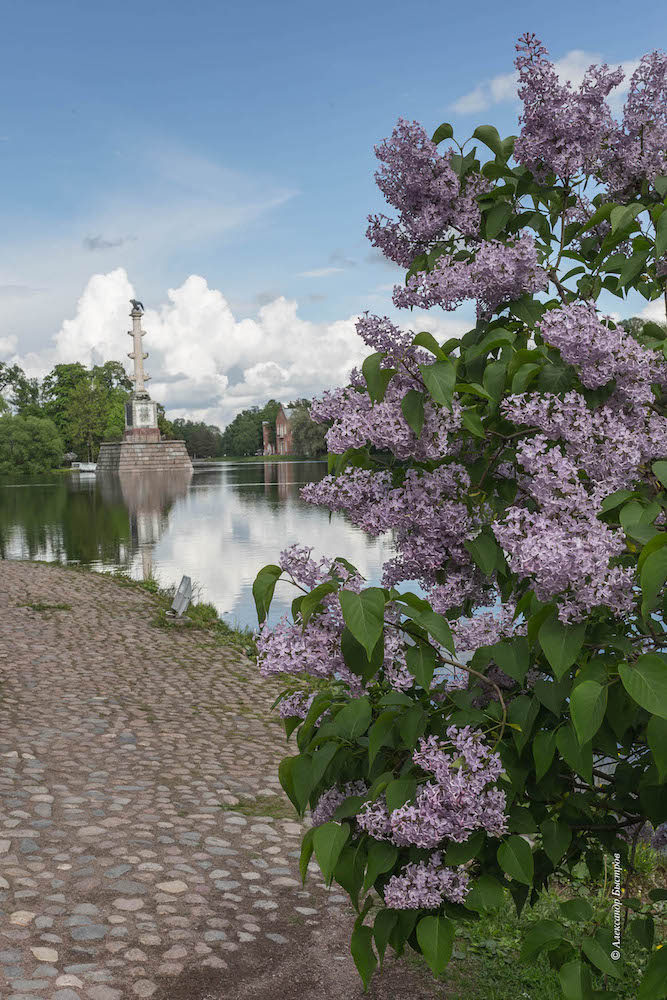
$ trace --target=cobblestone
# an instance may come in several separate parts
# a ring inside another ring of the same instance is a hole
[[[298,871],[300,840],[307,825],[284,819],[287,804],[277,779],[277,762],[285,755],[284,733],[268,712],[279,688],[258,677],[254,665],[243,661],[244,684],[238,682],[239,654],[217,645],[204,634],[153,628],[151,597],[102,576],[48,566],[3,562],[3,589],[0,595],[0,734],[0,857],[0,978],[10,983],[14,1000],[124,1000],[165,995],[195,968],[219,977],[220,996],[228,995],[230,955],[274,946],[298,945],[303,928],[292,922],[294,912],[325,915],[327,895],[318,872],[303,890]],[[38,613],[25,605],[37,602],[70,604],[72,611]],[[246,817],[243,802],[258,804]]]

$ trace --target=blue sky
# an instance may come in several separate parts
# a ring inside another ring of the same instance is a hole
[[[4,197],[0,254],[0,351],[36,372],[79,352],[83,361],[123,352],[128,282],[147,307],[147,350],[153,348],[154,396],[159,389],[173,414],[187,412],[223,422],[241,406],[274,395],[304,394],[341,379],[345,366],[359,359],[350,320],[365,309],[395,316],[390,289],[400,272],[378,259],[364,237],[367,214],[384,207],[374,184],[374,144],[389,135],[398,116],[421,120],[429,131],[446,119],[465,137],[480,123],[495,123],[502,135],[516,131],[517,107],[508,84],[517,34],[530,29],[574,72],[595,60],[631,63],[662,40],[667,17],[655,6],[650,18],[637,16],[637,7],[622,2],[474,4],[371,2],[305,3],[145,2],[90,3],[25,0],[4,9],[1,66],[5,99],[0,126]],[[464,330],[470,310],[459,320],[440,313],[433,327]],[[198,369],[188,371],[183,339],[191,344]],[[317,375],[318,354],[328,370]],[[299,352],[311,355],[300,369]]]

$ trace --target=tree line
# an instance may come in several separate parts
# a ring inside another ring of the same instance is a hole
[[[88,368],[79,362],[56,365],[42,380],[28,377],[19,365],[0,362],[0,474],[39,474],[74,460],[95,461],[102,442],[121,440],[125,426],[124,405],[132,389],[132,384],[122,364],[115,360]],[[218,426],[179,418],[168,420],[163,407],[158,403],[158,425],[164,438],[183,440],[191,457],[208,459],[252,455],[262,451],[262,422],[268,419],[273,445],[275,441],[275,420],[280,404],[271,399],[263,408],[253,407],[240,413],[223,431]],[[325,429],[313,423],[309,415],[310,400],[291,402],[294,454],[314,456],[326,453]]]

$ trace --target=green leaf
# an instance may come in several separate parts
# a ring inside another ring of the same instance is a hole
[[[538,633],[538,637],[543,651],[556,676],[560,680],[565,673],[575,662],[581,650],[585,636],[586,627],[585,623],[567,626],[560,621],[554,612],[541,626]]]
[[[501,230],[503,230],[513,213],[512,207],[510,203],[505,201],[500,201],[495,204],[486,217],[486,238],[490,240],[495,238]]]
[[[546,820],[540,825],[540,830],[542,834],[544,850],[555,867],[566,852],[572,840],[572,832],[569,827],[563,822],[552,820]]]
[[[605,498],[601,504],[601,511],[606,512],[616,508],[630,498],[638,496],[635,492],[628,490],[618,490]]]
[[[667,777],[667,720],[653,714],[646,727],[647,742],[651,751],[661,781],[665,781]]]
[[[281,567],[274,565],[267,565],[260,570],[255,579],[252,589],[254,599],[259,623],[262,624],[265,620],[267,616],[273,596],[275,585],[282,573]]]
[[[499,557],[502,553],[495,539],[490,533],[483,531],[473,539],[464,540],[464,546],[470,554],[475,562],[486,576],[490,575],[497,568]]]
[[[309,828],[303,838],[299,863],[299,867],[302,880],[302,885],[305,885],[307,875],[308,865],[313,852],[313,836],[315,828]]]
[[[425,690],[429,690],[432,680],[435,667],[435,650],[430,646],[420,643],[416,645],[407,647],[405,653],[407,669],[415,678],[418,684]]]
[[[341,745],[337,741],[333,740],[320,745],[313,753],[310,766],[311,770],[311,789],[317,788],[326,770]]]
[[[648,557],[667,545],[667,531],[661,531],[650,539],[644,546],[639,556],[637,565],[640,572]]]
[[[398,911],[388,908],[382,908],[377,912],[374,923],[373,930],[373,934],[376,948],[382,965],[389,938],[398,918]]]
[[[511,388],[511,393],[524,393],[528,386],[537,376],[541,370],[542,366],[538,364],[530,363],[521,366],[512,379]]]
[[[485,430],[480,416],[476,408],[462,410],[462,417],[463,423],[467,430],[475,436],[481,438],[485,438]]]
[[[645,620],[649,617],[651,611],[656,605],[667,580],[667,549],[663,543],[647,556],[642,565],[640,573],[640,580],[642,595],[641,613]],[[646,548],[656,539],[664,538],[667,542],[667,532],[662,532],[650,540]]]
[[[640,944],[650,952],[652,947],[655,933],[655,927],[653,918],[649,913],[643,917],[638,917],[633,920],[630,926],[631,933],[638,940]]]
[[[384,635],[379,638],[373,650],[369,660],[365,649],[352,634],[350,630],[346,625],[341,635],[341,651],[346,664],[352,672],[358,675],[366,682],[372,678],[382,666],[384,659]]]
[[[667,488],[667,461],[657,461],[652,464],[652,470],[655,476],[656,476],[663,486]]]
[[[369,771],[371,769],[378,752],[388,741],[396,719],[398,711],[396,708],[389,708],[380,714],[369,730],[369,745],[368,749],[369,763]]]
[[[310,592],[302,597],[299,609],[304,626],[309,619],[321,604],[324,597],[338,589],[338,584],[333,581],[325,581],[317,586]]]
[[[313,844],[315,855],[327,885],[330,885],[340,854],[348,839],[351,828],[346,824],[340,825],[331,821],[315,828],[313,836]]]
[[[563,926],[555,920],[539,920],[530,926],[524,935],[520,956],[520,961],[530,961],[543,951],[554,949],[563,939]]]
[[[592,743],[580,745],[572,725],[566,725],[558,729],[556,735],[556,744],[561,756],[572,770],[586,779],[592,785]]]
[[[616,977],[620,975],[617,963],[611,958],[609,953],[596,938],[587,937],[583,939],[582,946],[582,950],[591,963],[604,973]]]
[[[656,227],[656,232],[655,255],[658,261],[667,251],[667,213],[663,212],[658,220]]]
[[[366,381],[369,395],[373,401],[381,402],[384,398],[388,384],[395,373],[395,369],[389,368],[385,369],[381,368],[381,364],[386,355],[382,352],[376,352],[365,359],[362,365],[362,373]]]
[[[558,682],[542,679],[537,680],[533,688],[534,693],[543,705],[556,716],[560,716],[562,704],[569,692],[570,688],[570,679],[565,677],[562,681]]]
[[[434,401],[445,406],[451,410],[455,383],[456,383],[456,370],[452,362],[448,360],[438,361],[430,365],[418,365],[425,385]]]
[[[500,845],[497,852],[497,857],[501,868],[505,873],[523,884],[532,885],[534,869],[532,852],[530,846],[522,837],[514,835]]]
[[[562,965],[558,973],[564,1000],[593,1000],[592,982],[589,968],[579,960],[574,960]]]
[[[519,299],[509,304],[510,311],[514,315],[528,326],[532,328],[542,317],[545,310],[545,306],[530,295],[524,295]]]
[[[426,726],[427,718],[425,713],[420,704],[415,704],[409,709],[401,719],[399,723],[399,733],[404,744],[411,749],[415,747],[418,739],[423,733]]]
[[[439,360],[446,360],[446,354],[430,332],[419,332],[412,340],[413,345],[423,347],[435,356]]]
[[[539,701],[535,697],[522,695],[511,700],[508,712],[508,721],[514,727],[520,727],[512,732],[518,753],[521,753],[529,738],[534,723],[540,708]]]
[[[565,918],[572,921],[587,922],[591,920],[593,916],[593,910],[589,902],[581,896],[558,904]]]
[[[473,883],[465,899],[465,907],[478,912],[497,909],[505,906],[506,899],[503,887],[497,879],[489,875],[483,875]]]
[[[619,277],[619,284],[624,286],[636,278],[640,273],[644,271],[649,254],[645,252],[634,254],[626,260],[621,270]]]
[[[401,402],[401,409],[407,423],[418,439],[420,437],[424,423],[424,394],[415,389],[410,389],[403,398]]]
[[[478,357],[486,354],[498,347],[512,344],[516,339],[516,334],[501,328],[489,331],[477,345],[470,348],[465,352],[466,363],[469,363]]]
[[[613,210],[618,207],[615,203],[607,203],[596,210],[590,218],[585,226],[580,230],[580,234],[584,233],[588,230],[597,226],[600,222],[608,220]]]
[[[395,864],[398,858],[399,852],[397,847],[385,841],[372,841],[368,851],[368,857],[366,875],[363,884],[363,891],[366,892],[374,885],[376,880],[379,875],[391,870]]]
[[[354,637],[364,648],[370,661],[373,649],[383,633],[384,621],[385,593],[381,588],[368,588],[357,594],[349,590],[340,590],[339,599],[344,620]]]
[[[347,740],[355,740],[366,732],[371,721],[372,711],[368,697],[365,696],[351,701],[337,713],[333,723],[336,734]]]
[[[385,793],[388,812],[391,812],[399,808],[414,797],[417,786],[415,778],[404,777],[396,779],[390,782],[387,786]]]
[[[486,145],[497,156],[503,157],[503,146],[502,141],[497,130],[494,126],[487,125],[477,127],[473,133],[472,138],[477,139]]]
[[[466,840],[460,843],[450,842],[445,855],[445,864],[448,866],[455,866],[464,864],[478,854],[484,843],[486,836],[484,830],[477,830]]]
[[[453,923],[446,916],[424,916],[417,925],[416,934],[421,951],[434,976],[440,976],[444,971],[451,956],[455,931]]]
[[[373,932],[370,927],[362,925],[354,928],[351,938],[351,953],[357,969],[362,980],[365,992],[366,992],[378,963],[373,947]]]
[[[610,214],[610,218],[612,234],[624,229],[632,223],[638,214],[644,210],[644,206],[640,204],[635,203],[627,206],[620,206],[613,208]]]
[[[637,1000],[664,1000],[667,996],[667,947],[661,947],[653,952],[642,978]]]
[[[583,744],[592,739],[599,729],[603,721],[607,705],[607,685],[603,686],[592,680],[588,680],[579,684],[573,689],[570,700],[570,713],[579,742]]]
[[[469,394],[477,396],[485,400],[492,400],[493,397],[481,386],[477,383],[455,383],[455,392],[462,394]]]
[[[432,610],[427,601],[409,592],[403,593],[397,593],[394,599],[396,603],[408,606],[401,608],[402,613],[423,627],[438,643],[454,653],[455,649],[450,627],[447,619]]]
[[[529,668],[529,653],[527,640],[523,637],[515,637],[510,640],[505,640],[488,647],[496,663],[501,670],[522,685]]]
[[[453,137],[453,129],[450,123],[442,123],[435,131],[432,137],[432,142],[437,145],[444,140]]]
[[[536,782],[540,782],[551,766],[555,752],[556,744],[556,734],[554,730],[548,731],[541,730],[537,733],[532,743],[532,748],[535,765]]]
[[[279,780],[283,789],[292,803],[301,815],[305,809],[312,787],[311,759],[308,755],[300,754],[301,755],[287,757],[282,760],[278,769]]]
[[[619,671],[623,685],[628,693],[635,702],[652,714],[667,720],[667,662],[657,654],[648,653],[640,656],[634,666],[622,663],[619,667]]]

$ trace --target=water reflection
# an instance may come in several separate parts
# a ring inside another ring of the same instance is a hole
[[[256,621],[251,589],[258,568],[276,560],[280,549],[295,543],[313,546],[315,556],[346,555],[372,584],[379,581],[382,563],[392,554],[388,540],[370,538],[339,515],[305,504],[298,495],[302,484],[321,479],[327,472],[326,462],[263,462],[223,463],[189,472],[97,477],[89,480],[75,476],[26,481],[0,482],[0,557],[5,558],[40,559],[83,563],[99,570],[123,569],[137,579],[153,574],[165,585],[177,584],[185,573],[200,587],[202,596],[233,621],[254,626]],[[277,586],[271,620],[288,610],[294,595],[286,585]]]

